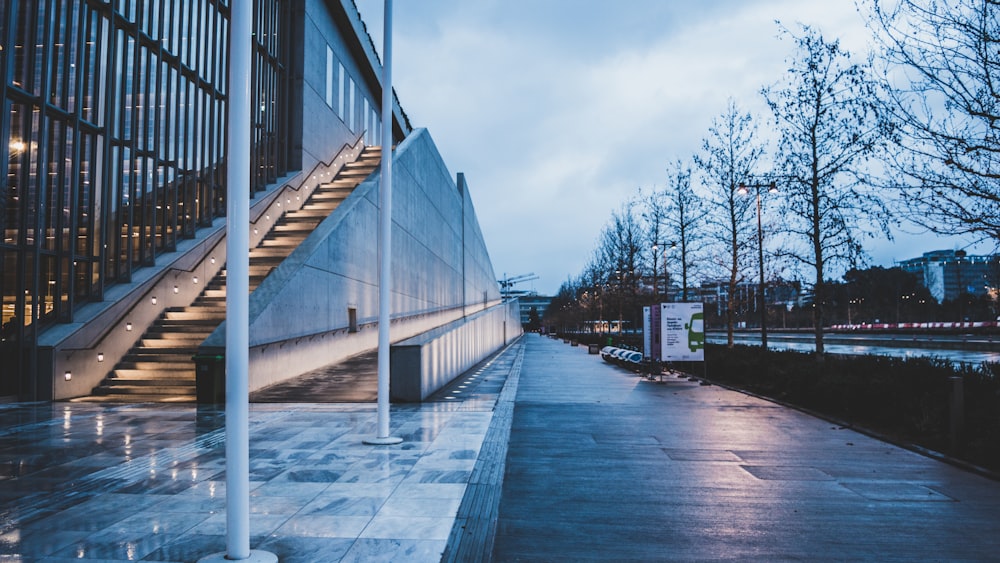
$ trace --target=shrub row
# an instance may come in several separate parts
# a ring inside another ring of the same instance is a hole
[[[813,353],[771,350],[766,353],[758,346],[706,344],[706,363],[679,363],[671,367],[727,385],[812,411],[880,434],[897,441],[917,445],[1000,472],[1000,364],[975,365],[928,357],[898,358],[883,356],[848,356],[828,354],[819,363]],[[958,444],[951,445],[950,409],[952,377],[962,377],[964,414],[962,431]],[[642,348],[641,336],[567,334],[563,336],[584,343],[612,344],[621,347]]]
[[[1000,364],[972,365],[934,358],[899,358],[879,356],[852,356],[826,355],[822,361],[817,361],[814,354],[791,351],[763,351],[759,346],[736,346],[731,349],[722,344],[706,346],[706,372],[708,379],[819,413],[899,440],[941,452],[993,470],[1000,470]],[[964,390],[964,428],[955,448],[951,443],[950,409],[952,377],[961,377]]]

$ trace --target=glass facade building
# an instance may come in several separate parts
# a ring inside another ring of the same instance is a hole
[[[3,103],[0,136],[8,141],[8,156],[0,161],[3,182],[0,203],[0,288],[2,292],[2,325],[0,395],[27,397],[37,335],[61,323],[71,323],[82,304],[103,300],[108,287],[131,281],[137,270],[154,264],[159,254],[175,251],[180,240],[196,238],[198,231],[226,212],[225,164],[229,0],[0,0],[0,99]],[[252,191],[262,190],[289,171],[302,167],[288,126],[289,62],[293,50],[286,40],[292,3],[276,0],[253,0],[254,14],[252,149]]]

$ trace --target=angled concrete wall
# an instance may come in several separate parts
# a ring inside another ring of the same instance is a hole
[[[377,337],[378,270],[377,249],[379,172],[361,184],[254,292],[250,298],[251,390],[258,389],[376,347]],[[500,302],[499,288],[463,177],[453,181],[426,129],[416,129],[395,149],[393,168],[393,242],[392,341],[400,341],[494,305]],[[224,324],[202,346],[204,353],[224,349]],[[357,331],[350,326],[354,315]]]
[[[390,392],[392,400],[418,402],[427,398],[491,354],[522,334],[518,302],[514,300],[493,306],[488,309],[460,319],[392,345],[390,357]]]

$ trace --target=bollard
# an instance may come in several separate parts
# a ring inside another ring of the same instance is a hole
[[[957,450],[959,446],[963,429],[964,413],[964,397],[963,378],[955,376],[948,379],[951,381],[950,412],[950,441],[952,450]]]

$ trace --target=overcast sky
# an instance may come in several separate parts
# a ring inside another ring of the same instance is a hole
[[[869,35],[851,0],[396,0],[393,8],[393,85],[413,126],[428,129],[452,174],[464,172],[497,277],[536,274],[538,279],[515,287],[552,296],[564,281],[581,273],[612,210],[639,192],[664,188],[670,162],[687,159],[699,149],[712,119],[723,113],[728,97],[764,120],[769,114],[758,91],[780,79],[792,52],[792,41],[779,38],[777,19],[793,30],[799,22],[812,25],[861,57],[869,47]],[[888,266],[931,249],[964,247],[968,241],[898,233],[895,241],[869,244],[873,264]],[[383,46],[383,0],[355,0],[380,54]]]

